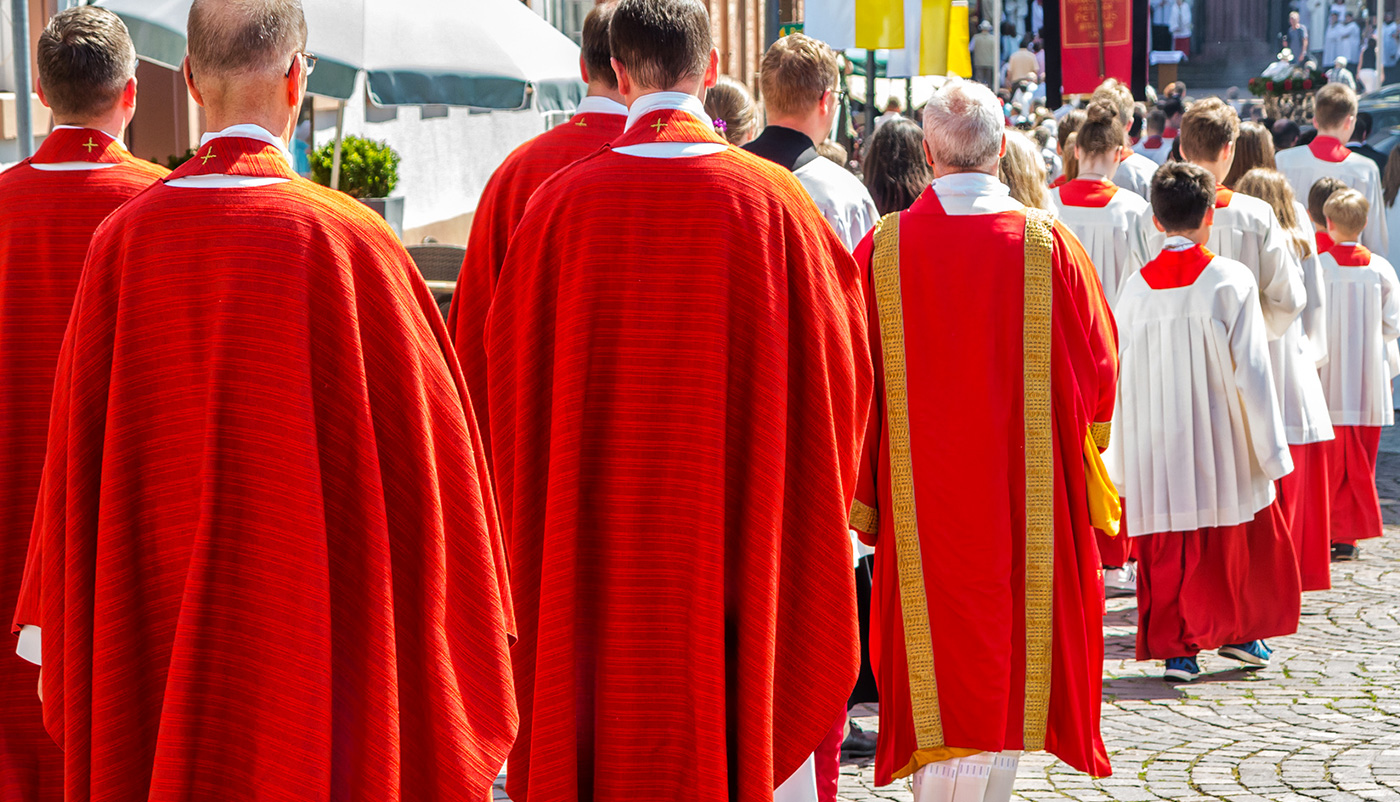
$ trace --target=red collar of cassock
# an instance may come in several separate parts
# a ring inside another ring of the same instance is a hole
[[[1157,150],[1161,148],[1163,144],[1163,136],[1159,134],[1154,134],[1147,137],[1143,142],[1144,147],[1151,150]]]
[[[1367,266],[1371,263],[1372,252],[1364,246],[1357,244],[1348,245],[1336,244],[1327,253],[1333,257],[1339,266],[1346,267],[1362,267]]]
[[[1068,182],[1059,187],[1061,201],[1069,206],[1077,207],[1100,208],[1107,206],[1118,190],[1117,186],[1109,182],[1084,179],[1077,179]]]
[[[203,175],[229,175],[247,177],[263,177],[293,179],[297,178],[281,151],[271,144],[254,139],[230,136],[215,138],[200,147],[195,156],[166,177],[164,181]]]
[[[1316,246],[1319,254],[1330,252],[1335,244],[1328,233],[1322,230],[1315,231]]]
[[[573,126],[582,128],[604,126],[615,126],[626,119],[625,115],[613,114],[602,112],[587,112],[577,114],[569,120],[568,124]]]
[[[1179,134],[1179,130],[1175,128],[1166,128],[1163,133],[1163,138],[1175,140]]]
[[[72,162],[85,162],[115,164],[125,161],[130,156],[116,141],[104,132],[88,128],[61,128],[53,131],[48,135],[36,153],[29,159],[29,163],[46,164]]]
[[[1318,136],[1307,146],[1313,155],[1320,160],[1335,163],[1341,163],[1352,153],[1339,139],[1328,136]]]
[[[711,126],[707,126],[687,112],[676,109],[662,109],[642,115],[637,122],[611,143],[610,147],[616,148],[649,143],[667,142],[728,144],[726,140],[719,136]]]
[[[1064,174],[1062,174],[1049,184],[1052,189],[1062,187],[1069,183],[1069,178]]]
[[[1196,280],[1215,255],[1203,246],[1197,245],[1184,250],[1163,250],[1159,256],[1141,269],[1141,275],[1152,289],[1159,290],[1189,286]]]
[[[1216,189],[1216,199],[1215,208],[1219,209],[1228,207],[1233,199],[1234,192],[1226,187],[1218,185]]]

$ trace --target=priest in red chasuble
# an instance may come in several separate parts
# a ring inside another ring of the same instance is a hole
[[[0,175],[0,411],[0,595],[0,603],[8,616],[18,597],[43,463],[55,369],[86,252],[94,230],[113,210],[147,188],[168,171],[130,155],[120,139],[134,112],[137,92],[135,51],[124,23],[104,8],[81,6],[52,17],[38,41],[37,58],[40,98],[51,108],[56,126],[34,156]],[[36,686],[40,669],[12,654],[0,659],[0,798],[4,802],[46,802],[63,799],[62,754],[45,731]]]
[[[303,13],[297,0],[196,0],[190,11],[186,79],[211,129],[192,160],[109,218],[94,235],[59,358],[35,526],[14,624],[40,636],[44,725],[64,752],[65,800],[482,800],[500,769],[517,727],[508,659],[510,608],[495,508],[465,388],[432,296],[388,227],[359,203],[296,177],[286,145],[298,117],[310,64]]]
[[[545,181],[532,199],[510,245],[486,329],[493,456],[521,637],[512,652],[522,729],[509,763],[507,791],[516,802],[658,800],[772,802],[776,786],[802,785],[815,796],[811,754],[844,708],[858,672],[859,646],[847,519],[872,388],[863,299],[855,264],[791,171],[735,148],[716,133],[700,99],[718,77],[706,6],[697,0],[621,0],[612,17],[610,43],[620,91],[630,105],[626,131],[607,147]]]
[[[489,449],[489,422],[486,391],[487,369],[484,336],[486,320],[510,239],[536,189],[555,172],[594,152],[622,133],[628,115],[611,65],[608,32],[614,4],[605,3],[594,6],[586,17],[582,32],[581,74],[589,90],[571,119],[519,146],[507,157],[485,186],[474,215],[468,246],[447,320],[483,436]]]
[[[995,175],[1005,134],[996,96],[978,84],[954,80],[931,99],[924,111],[925,149],[937,180],[908,211],[886,217],[855,253],[864,272],[877,390],[851,522],[876,549],[870,650],[881,698],[876,782],[911,776],[926,800],[965,798],[1002,802],[1009,798],[1020,752],[1046,749],[1080,771],[1104,777],[1110,768],[1099,730],[1103,642],[1095,528],[1116,529],[1117,499],[1098,457],[1107,440],[1116,388],[1117,352],[1115,326],[1093,265],[1069,230],[1013,200]],[[916,367],[938,363],[937,375]]]

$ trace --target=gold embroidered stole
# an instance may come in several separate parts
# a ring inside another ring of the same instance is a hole
[[[1024,748],[1029,751],[1044,748],[1050,677],[1053,549],[1053,500],[1054,478],[1050,383],[1053,236],[1050,219],[1043,211],[1027,209],[1025,228],[1023,354],[1026,480],[1026,682],[1023,727]],[[896,556],[912,708],[918,749],[907,765],[895,773],[896,778],[908,776],[925,764],[980,751],[946,744],[943,732],[918,531],[911,457],[903,315],[899,265],[899,213],[881,219],[874,237],[873,274],[881,334]]]

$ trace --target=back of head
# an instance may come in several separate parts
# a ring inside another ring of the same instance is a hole
[[[201,79],[252,78],[277,79],[289,70],[291,57],[306,47],[307,28],[300,0],[193,0],[188,19],[187,44],[191,71],[198,83]]]
[[[1341,179],[1329,176],[1320,179],[1313,184],[1309,191],[1307,203],[1309,215],[1317,225],[1325,227],[1326,216],[1324,208],[1327,200],[1334,194],[1349,187]]]
[[[1274,169],[1262,167],[1256,167],[1243,174],[1234,184],[1235,191],[1267,202],[1273,209],[1282,227],[1289,230],[1295,229],[1299,226],[1294,205],[1295,198],[1292,188],[1283,174]]]
[[[1082,109],[1075,109],[1067,114],[1059,123],[1056,133],[1056,138],[1061,151],[1066,154],[1070,152],[1069,137],[1076,132],[1083,125],[1087,118],[1087,112]]]
[[[1131,125],[1128,130],[1129,137],[1135,140],[1142,136],[1147,114],[1144,106],[1140,103],[1134,103],[1133,116]]]
[[[754,99],[745,85],[726,76],[721,76],[714,87],[707,90],[704,104],[706,112],[715,122],[716,129],[732,144],[739,145],[748,140],[756,122],[757,113]]]
[[[591,83],[597,83],[609,89],[617,89],[617,78],[611,64],[611,52],[609,40],[609,30],[616,3],[606,2],[594,5],[585,18],[581,35],[581,46],[582,58]]]
[[[935,163],[946,170],[990,170],[996,167],[1003,141],[1004,119],[1000,104],[991,90],[981,84],[952,78],[924,106],[923,121],[925,138]]]
[[[1184,113],[1179,137],[1182,154],[1189,161],[1216,161],[1220,155],[1238,136],[1240,124],[1238,116],[1230,106],[1218,98],[1213,97],[1197,101]]]
[[[1296,122],[1288,118],[1276,120],[1272,127],[1272,137],[1275,151],[1283,150],[1297,145],[1301,134],[1301,129]]]
[[[1154,176],[1151,186],[1151,203],[1154,215],[1166,232],[1183,232],[1194,231],[1200,228],[1207,213],[1215,204],[1215,179],[1207,170],[1192,164],[1177,162],[1163,165]]]
[[[706,6],[698,0],[620,0],[614,12],[610,30],[611,55],[627,70],[633,83],[644,89],[668,90],[686,80],[704,75],[708,67],[713,40]]]
[[[1339,230],[1353,234],[1359,234],[1366,226],[1370,205],[1364,195],[1356,190],[1348,188],[1333,193],[1324,204],[1324,217]]]
[[[1017,132],[1009,132],[1006,137],[1006,150],[1000,161],[998,174],[1001,181],[1008,186],[1012,198],[1029,207],[1050,210],[1051,205],[1046,185],[1046,172],[1044,160],[1032,141],[1024,134]]]
[[[1108,103],[1115,111],[1122,126],[1126,130],[1132,123],[1134,102],[1130,88],[1116,79],[1109,79],[1100,85],[1091,96],[1090,103],[1101,102]]]
[[[127,84],[135,74],[136,54],[126,26],[116,14],[102,7],[80,6],[58,13],[48,23],[39,39],[37,49],[38,79],[48,104],[61,122],[91,121],[110,110],[120,99]]]
[[[1147,133],[1160,135],[1165,130],[1166,116],[1161,108],[1152,108],[1148,113],[1145,125]]]
[[[932,172],[922,151],[923,131],[912,120],[900,119],[886,123],[877,130],[867,146],[862,166],[866,185],[881,216],[908,208],[932,181]]]
[[[1240,125],[1236,146],[1235,158],[1224,180],[1225,186],[1234,188],[1236,181],[1246,173],[1256,168],[1265,168],[1272,169],[1276,166],[1272,133],[1259,123],[1248,122]]]
[[[1124,128],[1116,105],[1107,99],[1099,98],[1092,101],[1085,113],[1085,120],[1076,133],[1076,148],[1090,158],[1110,153],[1122,147],[1124,142]]]
[[[769,117],[805,117],[813,112],[825,92],[835,90],[839,74],[839,65],[835,54],[827,44],[800,33],[794,33],[776,40],[764,55],[760,70],[760,89]]]
[[[1162,100],[1160,107],[1164,114],[1166,119],[1170,120],[1185,113],[1185,105],[1180,96],[1170,94]]]
[[[1320,130],[1332,131],[1344,126],[1348,118],[1357,113],[1357,96],[1354,90],[1341,83],[1327,83],[1314,96],[1314,124]]]
[[[1373,119],[1370,113],[1362,111],[1356,114],[1356,122],[1352,134],[1351,141],[1358,142],[1365,142],[1369,137],[1372,131]]]

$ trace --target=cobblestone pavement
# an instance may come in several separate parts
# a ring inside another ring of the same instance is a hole
[[[1113,777],[1095,781],[1042,753],[1022,758],[1015,799],[1144,802],[1148,800],[1258,802],[1327,802],[1400,801],[1400,525],[1400,436],[1388,433],[1377,473],[1387,525],[1386,538],[1363,542],[1361,561],[1333,564],[1333,590],[1305,594],[1299,633],[1269,642],[1276,650],[1272,667],[1256,672],[1239,670],[1233,661],[1202,654],[1204,678],[1184,687],[1161,682],[1161,664],[1133,660],[1137,605],[1133,599],[1112,599],[1105,623],[1106,648],[1102,732],[1111,757]],[[869,762],[844,764],[839,800],[913,800],[903,781],[876,789]],[[871,714],[857,719],[866,729],[875,729],[876,719]]]

